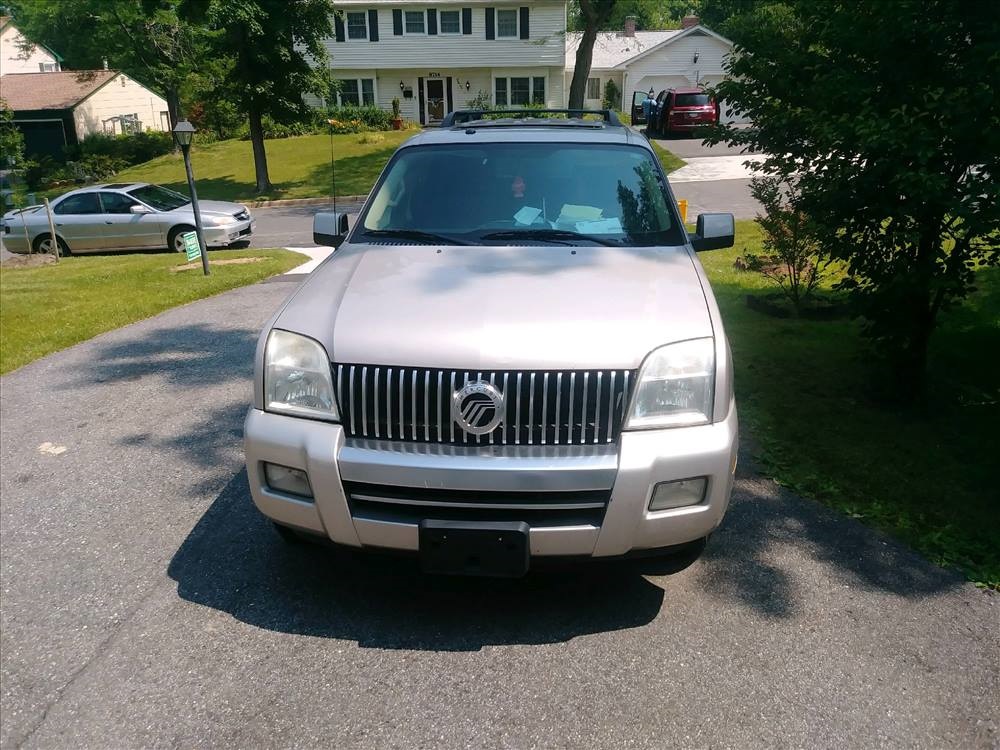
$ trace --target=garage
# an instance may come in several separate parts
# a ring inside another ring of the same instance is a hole
[[[51,119],[27,119],[15,118],[14,123],[24,136],[25,146],[25,154],[30,157],[47,156],[61,160],[64,156],[64,147],[67,143],[66,130],[64,120],[51,118],[52,113],[48,113]]]

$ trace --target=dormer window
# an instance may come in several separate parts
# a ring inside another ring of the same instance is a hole
[[[368,40],[367,15],[365,12],[347,12],[346,14],[348,39],[357,40]]]

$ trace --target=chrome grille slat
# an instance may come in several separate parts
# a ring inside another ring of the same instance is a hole
[[[472,446],[503,445],[586,445],[617,442],[630,401],[635,371],[576,370],[472,371],[455,369],[394,367],[334,362],[332,369],[342,421],[350,436],[411,442],[464,444]],[[477,379],[491,383],[503,392],[505,417],[495,431],[482,436],[472,436],[457,427],[451,416],[452,393]]]

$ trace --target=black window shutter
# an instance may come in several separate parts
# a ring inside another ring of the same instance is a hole
[[[343,19],[339,15],[335,15],[335,38],[337,42],[345,42],[345,28]]]
[[[453,111],[453,100],[452,81],[452,77],[448,76],[446,79],[446,91],[447,111],[449,112]]]
[[[403,18],[401,9],[392,9],[393,23],[393,34],[397,36],[403,35]]]
[[[465,35],[471,35],[472,31],[472,8],[462,8],[462,33]]]
[[[436,9],[427,9],[427,33],[430,35],[436,35],[438,31],[437,24],[437,13]]]
[[[491,40],[495,39],[495,8],[485,8],[485,37],[487,40]]]
[[[375,42],[379,41],[378,14],[377,9],[369,9],[368,14],[369,38],[371,42]]]
[[[419,121],[421,124],[425,124],[425,115],[424,111],[425,107],[424,90],[424,78],[420,77],[418,79],[418,100],[419,108],[418,112],[419,116]]]
[[[529,24],[529,7],[520,7],[520,39],[530,39]]]

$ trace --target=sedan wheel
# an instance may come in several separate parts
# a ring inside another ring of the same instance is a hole
[[[71,255],[68,246],[58,237],[54,242],[50,234],[38,235],[33,244],[33,252],[54,255],[56,254],[56,246],[58,245],[60,255]]]
[[[186,251],[183,236],[186,233],[195,231],[195,227],[185,226],[179,226],[171,230],[168,237],[168,249],[178,253],[185,253]]]

